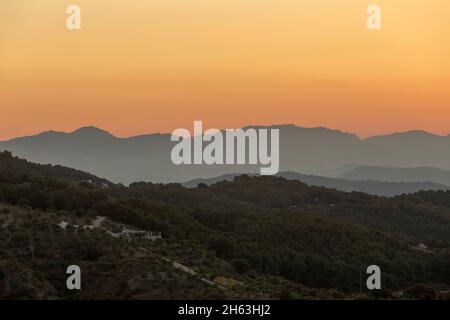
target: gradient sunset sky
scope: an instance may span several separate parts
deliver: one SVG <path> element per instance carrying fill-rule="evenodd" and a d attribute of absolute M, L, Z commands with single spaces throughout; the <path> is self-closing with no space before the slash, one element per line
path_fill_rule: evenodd
<path fill-rule="evenodd" d="M 445 0 L 178 0 L 16 0 L 0 2 L 0 140 L 51 130 L 71 131 L 81 126 L 94 125 L 105 129 L 121 137 L 153 132 L 168 132 L 183 127 L 192 129 L 193 120 L 203 120 L 206 127 L 235 128 L 251 124 L 269 124 L 292 123 L 302 126 L 323 126 L 353 132 L 363 137 L 370 135 L 417 129 L 443 134 L 450 134 L 450 1 Z M 382 31 L 369 31 L 366 27 L 366 9 L 371 3 L 382 7 Z M 82 12 L 82 31 L 66 30 L 66 7 L 71 4 L 80 5 Z"/>

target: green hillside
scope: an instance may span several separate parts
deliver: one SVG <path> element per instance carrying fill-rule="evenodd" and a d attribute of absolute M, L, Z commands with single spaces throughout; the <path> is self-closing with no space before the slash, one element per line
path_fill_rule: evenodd
<path fill-rule="evenodd" d="M 445 298 L 450 286 L 450 192 L 424 192 L 392 198 L 386 198 L 308 186 L 299 181 L 290 181 L 276 177 L 237 177 L 234 181 L 188 189 L 176 184 L 135 183 L 126 187 L 68 168 L 37 165 L 14 157 L 8 153 L 1 153 L 0 159 L 0 298 L 109 298 L 124 299 L 187 298 L 203 299 L 240 298 L 394 298 Z M 381 266 L 383 291 L 372 292 L 365 289 L 365 268 L 373 264 Z M 71 264 L 77 264 L 83 269 L 83 290 L 67 291 L 65 268 Z M 162 235 L 160 239 L 147 239 L 140 230 Z M 125 230 L 134 230 L 138 235 L 127 235 Z M 68 223 L 65 228 L 58 226 L 62 222 Z M 101 224 L 98 217 L 106 217 Z M 361 290 L 360 273 L 363 281 Z"/>

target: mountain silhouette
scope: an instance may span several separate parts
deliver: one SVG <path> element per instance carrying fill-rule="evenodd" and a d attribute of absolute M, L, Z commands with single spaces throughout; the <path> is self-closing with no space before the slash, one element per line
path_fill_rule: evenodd
<path fill-rule="evenodd" d="M 359 166 L 339 176 L 344 179 L 355 180 L 373 180 L 393 182 L 421 182 L 428 181 L 448 186 L 450 186 L 450 171 L 441 170 L 441 169 L 433 167 L 416 167 L 408 168 L 388 167 L 366 166 Z"/>
<path fill-rule="evenodd" d="M 330 188 L 347 192 L 361 192 L 373 195 L 384 196 L 390 197 L 403 194 L 414 193 L 421 190 L 443 190 L 450 189 L 450 187 L 440 184 L 429 182 L 388 182 L 368 180 L 361 181 L 357 181 L 345 179 L 333 178 L 310 175 L 306 175 L 294 172 L 281 172 L 275 176 L 283 177 L 288 180 L 297 180 L 309 185 Z M 237 174 L 229 174 L 221 176 L 207 179 L 196 179 L 182 183 L 183 187 L 192 188 L 198 187 L 201 184 L 210 185 L 224 181 L 232 181 L 240 175 Z"/>
<path fill-rule="evenodd" d="M 58 164 L 89 172 L 115 182 L 127 184 L 135 181 L 170 182 L 182 182 L 200 178 L 211 178 L 227 174 L 259 172 L 259 166 L 251 165 L 189 165 L 177 166 L 172 164 L 170 156 L 172 147 L 177 143 L 170 141 L 171 134 L 160 133 L 148 134 L 125 138 L 119 138 L 102 129 L 90 126 L 69 133 L 49 131 L 37 135 L 17 138 L 8 141 L 0 142 L 0 150 L 7 150 L 20 157 L 43 164 Z M 434 167 L 450 171 L 450 138 L 421 131 L 411 131 L 361 139 L 354 134 L 322 127 L 314 128 L 306 128 L 290 124 L 267 126 L 250 126 L 245 128 L 280 129 L 280 172 L 300 172 L 304 174 L 338 177 L 352 169 L 361 166 L 394 167 Z M 447 185 L 444 181 L 432 181 Z M 427 179 L 418 181 L 431 181 Z"/>

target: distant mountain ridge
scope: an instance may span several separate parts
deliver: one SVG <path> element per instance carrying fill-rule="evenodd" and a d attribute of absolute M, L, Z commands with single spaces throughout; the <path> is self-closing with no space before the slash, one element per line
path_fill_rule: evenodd
<path fill-rule="evenodd" d="M 450 171 L 446 171 L 435 167 L 418 167 L 408 168 L 388 167 L 366 166 L 359 166 L 339 176 L 344 179 L 354 180 L 358 181 L 363 180 L 374 180 L 392 182 L 423 182 L 427 181 L 441 184 L 446 186 L 450 186 Z"/>
<path fill-rule="evenodd" d="M 361 192 L 373 195 L 393 197 L 397 195 L 413 193 L 423 190 L 427 191 L 440 190 L 445 190 L 450 189 L 450 187 L 440 184 L 429 182 L 389 182 L 368 180 L 358 181 L 335 178 L 324 177 L 312 175 L 308 175 L 292 172 L 281 172 L 275 176 L 286 178 L 288 180 L 297 180 L 309 185 L 330 188 L 347 192 Z M 196 179 L 182 183 L 183 187 L 192 188 L 198 187 L 199 184 L 211 185 L 223 181 L 232 181 L 240 175 L 227 174 L 222 176 L 206 179 Z"/>
<path fill-rule="evenodd" d="M 0 150 L 8 150 L 21 157 L 34 162 L 58 164 L 89 172 L 115 182 L 128 184 L 136 181 L 169 182 L 181 182 L 201 178 L 210 178 L 232 173 L 258 173 L 259 166 L 229 165 L 194 165 L 176 166 L 171 163 L 170 154 L 175 142 L 170 141 L 170 134 L 157 133 L 124 138 L 118 138 L 104 130 L 91 126 L 82 128 L 70 133 L 48 131 L 37 135 L 17 138 L 8 141 L 0 142 Z M 435 167 L 450 171 L 450 137 L 436 135 L 420 131 L 411 131 L 361 139 L 354 134 L 321 127 L 315 128 L 307 128 L 290 125 L 250 126 L 245 128 L 276 128 L 280 130 L 280 172 L 300 172 L 311 175 L 326 175 L 330 177 L 338 177 L 351 169 L 359 166 L 398 167 Z"/>

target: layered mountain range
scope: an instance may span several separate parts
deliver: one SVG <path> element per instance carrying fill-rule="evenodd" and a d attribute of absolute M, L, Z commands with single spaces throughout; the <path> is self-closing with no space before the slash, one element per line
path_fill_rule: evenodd
<path fill-rule="evenodd" d="M 404 190 L 413 192 L 422 189 L 432 190 L 445 188 L 450 185 L 450 171 L 450 136 L 441 136 L 421 131 L 403 132 L 361 139 L 353 134 L 321 127 L 317 128 L 308 128 L 291 125 L 276 125 L 265 127 L 246 127 L 250 128 L 280 129 L 280 172 L 291 172 L 346 180 L 373 181 L 417 184 Z M 116 137 L 108 132 L 94 127 L 83 127 L 71 133 L 48 131 L 36 135 L 16 138 L 8 141 L 0 142 L 0 150 L 7 150 L 18 156 L 40 163 L 58 164 L 86 171 L 114 182 L 128 184 L 136 181 L 167 182 L 184 182 L 195 179 L 207 179 L 227 174 L 256 173 L 260 167 L 248 165 L 189 165 L 177 166 L 173 164 L 170 157 L 172 148 L 175 143 L 170 140 L 171 135 L 158 133 L 122 138 Z M 364 188 L 347 188 L 346 191 L 368 191 Z M 395 193 L 401 193 L 401 188 Z"/>

